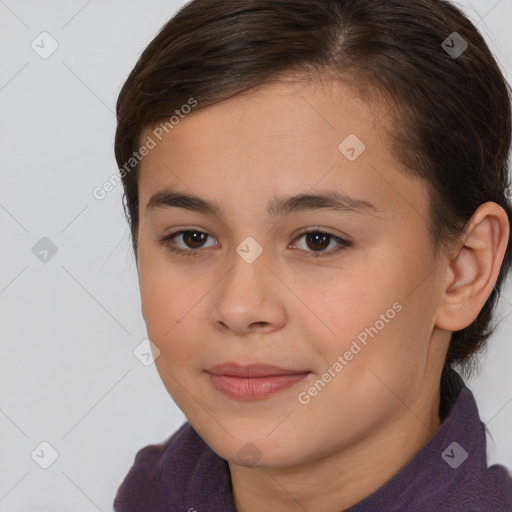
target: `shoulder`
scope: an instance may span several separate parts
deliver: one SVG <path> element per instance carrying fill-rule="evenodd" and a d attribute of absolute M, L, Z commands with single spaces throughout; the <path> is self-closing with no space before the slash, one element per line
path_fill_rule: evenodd
<path fill-rule="evenodd" d="M 512 512 L 512 476 L 504 466 L 496 464 L 487 468 L 487 470 L 483 473 L 481 483 L 481 503 L 476 500 L 473 504 L 472 512 Z"/>
<path fill-rule="evenodd" d="M 433 493 L 439 501 L 438 508 L 443 503 L 451 510 L 474 512 L 512 512 L 512 476 L 503 465 L 487 465 L 486 428 L 480 417 L 473 393 L 464 385 L 458 394 L 456 402 L 442 428 L 435 437 L 430 447 L 437 459 L 437 466 L 436 474 L 441 477 L 438 481 L 441 494 Z"/>
<path fill-rule="evenodd" d="M 443 385 L 442 394 L 444 416 L 440 428 L 419 452 L 393 477 L 380 488 L 357 504 L 350 508 L 350 512 L 366 512 L 370 510 L 385 510 L 389 512 L 419 511 L 446 512 L 512 512 L 512 479 L 505 467 L 498 465 L 488 467 L 487 460 L 485 427 L 480 418 L 474 396 L 457 374 L 448 371 Z"/>
<path fill-rule="evenodd" d="M 197 473 L 197 468 L 199 464 L 214 455 L 188 422 L 186 422 L 164 442 L 143 447 L 137 452 L 133 463 L 117 492 L 114 504 L 114 512 L 135 512 L 167 510 L 170 505 L 175 503 L 181 507 L 186 505 L 187 495 Z"/>
<path fill-rule="evenodd" d="M 453 488 L 450 496 L 444 502 L 450 505 L 450 510 L 454 510 L 468 512 L 512 512 L 512 479 L 506 468 L 500 465 L 494 465 L 487 468 L 482 468 L 478 475 L 474 475 L 470 477 L 464 476 L 461 480 L 458 485 Z"/>
<path fill-rule="evenodd" d="M 435 503 L 435 510 L 444 510 L 470 512 L 512 512 L 512 476 L 503 465 L 487 465 L 486 428 L 480 418 L 477 405 L 470 389 L 464 386 L 458 394 L 456 402 L 444 424 L 427 447 L 432 459 L 435 470 L 431 478 L 435 485 L 432 492 L 430 503 Z"/>

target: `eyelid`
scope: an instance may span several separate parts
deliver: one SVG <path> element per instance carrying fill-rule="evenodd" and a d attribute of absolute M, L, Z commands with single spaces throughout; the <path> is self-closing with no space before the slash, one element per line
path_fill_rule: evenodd
<path fill-rule="evenodd" d="M 321 233 L 329 236 L 337 240 L 345 243 L 352 244 L 349 236 L 343 233 L 334 234 L 329 228 L 324 228 L 321 226 L 313 226 L 306 228 L 302 228 L 295 236 L 294 240 L 301 236 L 305 234 L 314 233 Z"/>

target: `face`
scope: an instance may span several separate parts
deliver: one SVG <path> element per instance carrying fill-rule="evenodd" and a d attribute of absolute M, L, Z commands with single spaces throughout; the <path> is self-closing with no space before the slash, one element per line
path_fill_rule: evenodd
<path fill-rule="evenodd" d="M 421 182 L 404 174 L 391 152 L 385 135 L 388 110 L 383 104 L 370 106 L 358 100 L 349 87 L 334 82 L 282 83 L 266 86 L 189 115 L 171 130 L 141 162 L 139 181 L 138 265 L 143 315 L 150 338 L 160 351 L 155 363 L 166 389 L 202 438 L 222 457 L 233 463 L 271 467 L 292 467 L 350 447 L 381 432 L 384 427 L 425 405 L 433 368 L 440 368 L 446 347 L 436 336 L 435 314 L 441 295 L 442 276 L 433 257 L 427 231 L 427 194 Z M 235 362 L 235 369 L 213 367 Z M 270 365 L 279 369 L 255 368 L 253 364 Z M 144 141 L 154 128 L 150 127 L 140 137 Z M 183 194 L 203 201 L 184 200 Z"/>

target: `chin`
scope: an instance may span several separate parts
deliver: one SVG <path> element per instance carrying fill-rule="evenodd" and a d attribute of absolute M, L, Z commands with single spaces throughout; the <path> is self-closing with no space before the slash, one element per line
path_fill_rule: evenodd
<path fill-rule="evenodd" d="M 242 431 L 238 434 L 233 433 L 233 438 L 227 434 L 220 439 L 215 439 L 211 443 L 207 441 L 211 448 L 221 457 L 225 459 L 230 463 L 246 467 L 255 467 L 282 468 L 299 464 L 304 456 L 303 444 L 292 442 L 289 436 L 284 436 L 272 435 L 272 439 L 266 437 L 269 431 L 267 428 L 264 433 L 259 431 L 255 432 L 247 431 Z M 296 446 L 302 446 L 299 454 Z"/>

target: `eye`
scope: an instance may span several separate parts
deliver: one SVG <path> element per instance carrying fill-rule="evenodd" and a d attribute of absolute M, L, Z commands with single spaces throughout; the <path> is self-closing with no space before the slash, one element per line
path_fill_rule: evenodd
<path fill-rule="evenodd" d="M 304 239 L 305 247 L 298 247 L 303 251 L 314 253 L 306 257 L 308 258 L 312 257 L 316 258 L 330 256 L 339 252 L 351 246 L 352 242 L 343 239 L 335 235 L 317 230 L 310 230 L 302 233 L 296 240 Z M 327 251 L 325 250 L 331 246 L 331 250 Z M 294 247 L 300 245 L 295 243 Z"/>
<path fill-rule="evenodd" d="M 330 256 L 336 254 L 352 245 L 352 242 L 343 239 L 335 235 L 321 231 L 319 229 L 302 232 L 295 240 L 305 239 L 305 247 L 297 247 L 302 251 L 312 253 L 305 258 L 317 258 Z M 208 246 L 204 243 L 210 238 L 214 239 L 208 234 L 198 230 L 182 230 L 170 234 L 158 240 L 159 243 L 167 247 L 167 249 L 176 254 L 186 256 L 199 256 L 204 248 L 218 246 L 218 242 L 215 241 L 212 245 Z M 292 244 L 291 247 L 296 248 L 298 244 Z M 181 241 L 181 247 L 175 240 Z M 332 250 L 326 251 L 330 246 Z"/>
<path fill-rule="evenodd" d="M 197 249 L 201 249 L 205 247 L 204 242 L 211 236 L 201 231 L 195 230 L 183 230 L 176 232 L 159 239 L 159 243 L 166 246 L 170 251 L 180 255 L 193 256 L 199 255 Z M 179 240 L 181 238 L 184 244 L 184 247 L 177 246 L 175 239 Z M 213 244 L 214 246 L 219 244 Z"/>

